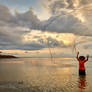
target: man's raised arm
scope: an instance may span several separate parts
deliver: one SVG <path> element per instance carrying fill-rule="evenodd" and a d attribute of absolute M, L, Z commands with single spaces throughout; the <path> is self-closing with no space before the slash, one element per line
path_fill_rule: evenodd
<path fill-rule="evenodd" d="M 76 55 L 77 61 L 79 59 L 78 55 L 79 57 L 79 52 L 77 52 L 77 57 Z"/>
<path fill-rule="evenodd" d="M 88 61 L 89 55 L 87 55 L 87 57 L 86 61 Z"/>

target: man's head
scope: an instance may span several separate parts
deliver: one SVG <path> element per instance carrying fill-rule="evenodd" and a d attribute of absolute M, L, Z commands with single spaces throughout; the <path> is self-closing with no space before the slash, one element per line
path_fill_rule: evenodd
<path fill-rule="evenodd" d="M 80 56 L 79 58 L 81 61 L 85 60 L 85 57 L 84 56 Z"/>

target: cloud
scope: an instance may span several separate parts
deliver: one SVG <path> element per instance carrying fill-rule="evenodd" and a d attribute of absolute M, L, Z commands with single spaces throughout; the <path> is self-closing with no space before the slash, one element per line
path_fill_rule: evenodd
<path fill-rule="evenodd" d="M 28 45 L 29 44 L 25 45 L 25 43 L 23 41 L 23 35 L 29 32 L 30 32 L 31 28 L 34 29 L 40 28 L 38 26 L 39 21 L 40 22 L 37 18 L 33 13 L 32 10 L 29 10 L 28 12 L 21 14 L 17 13 L 15 16 L 11 14 L 9 10 L 6 6 L 0 5 L 0 14 L 1 12 L 0 17 L 0 49 L 27 49 L 28 47 L 29 46 L 29 48 L 35 49 L 37 49 L 36 45 L 37 45 L 39 49 L 41 46 L 39 46 L 39 44 L 34 43 L 34 48 L 33 47 L 33 43 L 29 45 Z"/>
<path fill-rule="evenodd" d="M 92 34 L 91 29 L 88 29 L 88 26 L 85 24 L 81 23 L 81 21 L 77 19 L 77 18 L 70 14 L 69 15 L 61 16 L 57 17 L 59 16 L 52 17 L 46 22 L 45 23 L 44 28 L 43 26 L 43 30 L 47 30 L 51 32 L 67 33 L 73 33 L 79 35 L 84 35 L 88 36 L 86 35 L 92 36 Z"/>
<path fill-rule="evenodd" d="M 34 15 L 33 11 L 31 9 L 28 11 L 24 13 L 21 13 L 21 14 L 17 12 L 15 16 L 11 15 L 11 14 L 8 8 L 5 6 L 0 5 L 0 12 L 1 10 L 0 19 L 0 25 L 4 26 L 13 27 L 22 27 L 20 28 L 24 27 L 30 29 L 35 29 L 45 31 L 55 32 L 64 33 L 74 33 L 80 35 L 90 35 L 92 34 L 91 29 L 92 29 L 91 25 L 91 21 L 90 21 L 92 18 L 90 14 L 91 14 L 91 9 L 90 9 L 92 5 L 90 4 L 91 5 L 87 8 L 88 4 L 89 6 L 89 1 L 86 0 L 84 1 L 81 0 L 81 2 L 78 0 L 72 1 L 74 0 L 48 0 L 44 1 L 46 5 L 43 6 L 48 7 L 52 13 L 53 15 L 48 20 L 40 22 L 40 20 L 36 17 L 38 16 Z M 85 2 L 87 2 L 86 6 L 85 3 Z M 48 3 L 45 2 L 48 1 Z M 71 5 L 71 9 L 70 7 Z M 88 17 L 89 16 L 91 17 Z M 86 32 L 83 32 L 84 31 Z"/>
<path fill-rule="evenodd" d="M 92 34 L 91 29 L 92 31 L 91 23 L 92 25 L 91 19 L 92 21 L 92 1 L 84 0 L 79 1 L 81 0 L 45 0 L 44 2 L 44 6 L 51 11 L 52 15 L 47 21 L 43 22 L 43 30 L 48 30 L 52 32 L 55 31 L 53 32 L 66 33 L 73 33 L 79 35 L 89 35 L 91 36 Z"/>
<path fill-rule="evenodd" d="M 40 20 L 38 19 L 36 15 L 35 16 L 32 10 L 30 10 L 26 12 L 21 14 L 17 13 L 16 16 L 18 23 L 20 26 L 24 26 L 29 28 L 32 29 L 39 29 L 40 24 Z"/>
<path fill-rule="evenodd" d="M 39 50 L 44 48 L 46 47 L 42 44 L 34 42 L 29 42 L 31 43 L 27 43 L 25 44 L 21 47 L 18 49 L 25 50 Z"/>
<path fill-rule="evenodd" d="M 30 10 L 24 13 L 18 13 L 17 11 L 15 16 L 13 16 L 8 8 L 8 7 L 1 5 L 0 6 L 0 13 L 1 11 L 0 18 L 0 24 L 2 24 L 4 26 L 13 27 L 11 26 L 17 27 L 15 26 L 19 27 L 17 26 L 21 27 L 25 27 L 34 29 L 38 28 L 40 21 L 37 17 L 36 14 L 35 16 L 32 10 L 33 9 L 28 9 Z"/>
<path fill-rule="evenodd" d="M 0 17 L 0 21 L 7 22 L 9 22 L 12 18 L 14 16 L 11 15 L 9 10 L 6 6 L 0 5 L 0 13 L 1 11 Z"/>
<path fill-rule="evenodd" d="M 82 2 L 78 2 L 75 0 L 78 4 L 76 5 L 74 4 L 76 3 L 71 0 L 53 0 L 49 1 L 46 7 L 49 9 L 52 15 L 49 19 L 44 21 L 40 21 L 36 15 L 34 13 L 32 9 L 28 9 L 30 10 L 24 13 L 20 13 L 16 12 L 15 16 L 14 14 L 13 16 L 7 6 L 0 5 L 0 49 L 15 49 L 32 50 L 37 50 L 45 48 L 48 48 L 44 45 L 47 45 L 44 43 L 44 39 L 39 35 L 38 34 L 33 37 L 33 39 L 37 39 L 37 41 L 24 42 L 24 38 L 23 38 L 26 34 L 31 32 L 33 29 L 34 31 L 39 30 L 43 32 L 43 35 L 45 31 L 49 32 L 66 33 L 71 33 L 79 35 L 90 36 L 92 36 L 92 31 L 91 33 L 92 26 L 91 28 L 92 21 L 91 23 L 92 18 L 91 13 L 91 7 L 92 5 L 88 6 L 89 4 L 89 2 L 88 1 L 86 5 L 85 2 L 87 1 L 80 3 Z M 54 45 L 52 47 L 58 46 L 61 44 L 57 40 L 51 37 L 48 37 L 47 39 L 48 41 L 49 39 L 50 45 Z M 61 42 L 62 46 L 62 47 L 66 47 L 63 42 Z M 31 37 L 33 34 L 29 36 Z M 79 5 L 79 9 L 78 7 Z"/>

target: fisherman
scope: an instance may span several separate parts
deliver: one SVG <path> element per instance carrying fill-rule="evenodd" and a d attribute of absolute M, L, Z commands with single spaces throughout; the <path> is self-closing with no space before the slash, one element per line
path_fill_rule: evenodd
<path fill-rule="evenodd" d="M 77 54 L 77 57 L 76 57 L 79 62 L 79 75 L 86 75 L 84 63 L 87 61 L 88 61 L 89 56 L 88 54 L 86 58 L 87 58 L 86 60 L 84 56 L 79 56 L 79 51 Z"/>

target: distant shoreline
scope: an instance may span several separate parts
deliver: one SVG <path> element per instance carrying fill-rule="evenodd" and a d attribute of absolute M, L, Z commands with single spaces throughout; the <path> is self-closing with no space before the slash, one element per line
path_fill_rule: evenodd
<path fill-rule="evenodd" d="M 0 55 L 0 59 L 3 58 L 18 58 L 16 56 L 10 55 Z"/>

